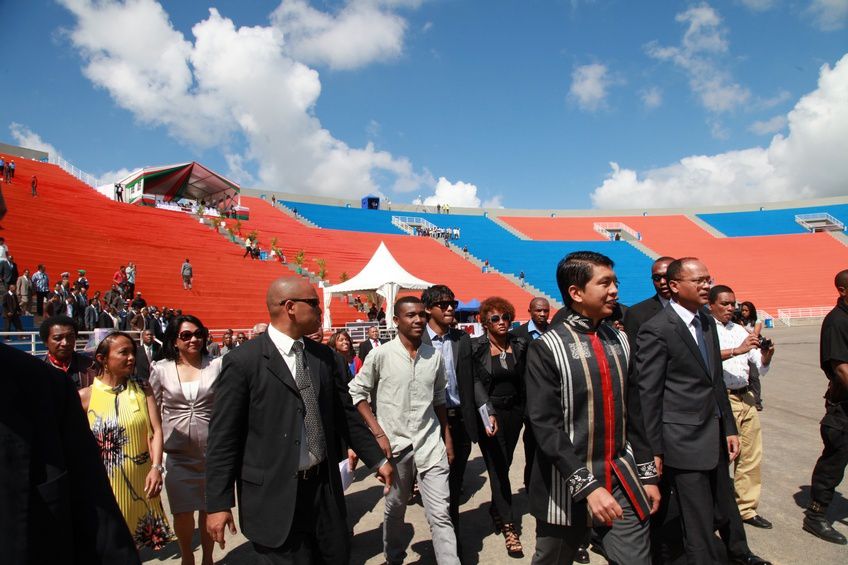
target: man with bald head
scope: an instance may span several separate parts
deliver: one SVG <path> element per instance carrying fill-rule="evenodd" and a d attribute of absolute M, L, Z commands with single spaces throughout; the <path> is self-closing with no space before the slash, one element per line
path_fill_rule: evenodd
<path fill-rule="evenodd" d="M 306 338 L 320 327 L 321 314 L 320 303 L 314 288 L 305 278 L 293 277 L 274 280 L 268 290 L 266 300 L 270 321 L 267 331 L 228 353 L 215 386 L 215 404 L 210 424 L 207 452 L 207 530 L 223 548 L 226 528 L 235 533 L 232 509 L 236 504 L 234 485 L 238 490 L 239 522 L 258 555 L 251 562 L 267 564 L 348 563 L 350 550 L 344 497 L 337 463 L 346 457 L 339 445 L 349 445 L 366 464 L 379 467 L 378 476 L 390 486 L 393 469 L 352 403 L 346 384 L 347 368 L 343 361 L 324 345 Z"/>
<path fill-rule="evenodd" d="M 651 269 L 651 280 L 656 292 L 653 296 L 630 307 L 625 313 L 623 319 L 624 330 L 632 347 L 635 347 L 637 334 L 640 326 L 666 307 L 671 299 L 671 293 L 666 276 L 668 267 L 675 259 L 671 257 L 665 256 L 655 259 Z"/>
<path fill-rule="evenodd" d="M 829 382 L 826 396 L 826 414 L 819 424 L 824 449 L 814 468 L 811 481 L 810 502 L 805 512 L 803 529 L 829 542 L 844 545 L 848 542 L 845 536 L 832 527 L 826 516 L 828 508 L 833 499 L 836 488 L 843 479 L 848 459 L 848 269 L 837 273 L 834 281 L 838 295 L 837 304 L 825 318 L 822 324 L 820 342 L 820 365 Z"/>

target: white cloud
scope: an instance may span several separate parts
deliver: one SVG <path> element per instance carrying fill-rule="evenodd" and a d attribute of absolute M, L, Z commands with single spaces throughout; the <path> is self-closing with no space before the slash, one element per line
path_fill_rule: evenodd
<path fill-rule="evenodd" d="M 357 149 L 334 137 L 315 116 L 315 106 L 322 89 L 318 73 L 297 59 L 293 50 L 303 53 L 306 44 L 313 45 L 315 58 L 326 56 L 328 64 L 359 65 L 382 57 L 391 50 L 373 49 L 379 38 L 350 38 L 348 61 L 330 60 L 362 13 L 380 12 L 367 36 L 379 36 L 393 18 L 389 11 L 395 6 L 417 6 L 417 0 L 352 0 L 335 16 L 303 9 L 299 12 L 305 32 L 296 42 L 275 25 L 239 27 L 212 7 L 207 18 L 192 26 L 190 41 L 173 27 L 165 10 L 153 0 L 119 3 L 90 0 L 60 0 L 77 17 L 68 37 L 84 59 L 83 73 L 96 85 L 109 93 L 117 105 L 128 110 L 143 124 L 164 127 L 171 137 L 199 149 L 218 148 L 229 163 L 228 175 L 280 191 L 351 197 L 379 191 L 378 177 L 408 191 L 428 175 L 415 172 L 409 160 L 375 149 L 372 143 Z M 302 7 L 302 2 L 285 1 L 281 6 Z M 321 56 L 318 43 L 327 47 Z"/>
<path fill-rule="evenodd" d="M 832 31 L 844 28 L 848 19 L 848 0 L 812 0 L 810 5 L 806 11 L 816 25 L 824 31 Z"/>
<path fill-rule="evenodd" d="M 401 55 L 403 48 L 403 42 L 407 24 L 403 18 L 391 12 L 392 5 L 385 6 L 375 0 L 349 0 L 334 14 L 323 12 L 312 7 L 304 0 L 284 0 L 272 14 L 271 21 L 284 35 L 288 51 L 296 58 L 308 64 L 325 64 L 334 69 L 354 69 L 376 61 L 389 60 Z"/>
<path fill-rule="evenodd" d="M 766 120 L 756 121 L 749 126 L 748 130 L 757 135 L 767 135 L 776 133 L 784 129 L 787 123 L 787 117 L 782 115 L 778 115 Z"/>
<path fill-rule="evenodd" d="M 569 91 L 570 98 L 575 101 L 581 109 L 592 112 L 597 110 L 605 105 L 608 89 L 612 83 L 607 66 L 597 63 L 574 67 L 572 74 L 572 81 Z"/>
<path fill-rule="evenodd" d="M 751 96 L 750 91 L 733 80 L 729 72 L 722 67 L 722 59 L 729 53 L 729 44 L 726 38 L 726 30 L 718 13 L 707 4 L 700 4 L 676 15 L 676 21 L 688 25 L 683 37 L 680 46 L 661 46 L 655 41 L 648 43 L 645 48 L 648 55 L 658 60 L 671 62 L 679 68 L 688 76 L 690 88 L 707 110 L 714 113 L 721 113 L 733 110 L 746 103 Z"/>
<path fill-rule="evenodd" d="M 34 132 L 25 125 L 13 122 L 9 126 L 9 130 L 12 137 L 19 146 L 30 149 L 47 152 L 51 158 L 62 155 L 55 146 L 43 140 L 40 135 Z"/>
<path fill-rule="evenodd" d="M 134 169 L 120 168 L 120 169 L 104 172 L 96 176 L 96 181 L 94 186 L 111 185 L 125 178 L 138 169 Z"/>
<path fill-rule="evenodd" d="M 774 135 L 769 147 L 756 147 L 709 156 L 703 155 L 687 157 L 674 164 L 640 173 L 611 162 L 612 173 L 591 195 L 594 206 L 601 208 L 651 208 L 759 202 L 844 195 L 848 178 L 848 162 L 843 151 L 848 134 L 848 53 L 832 67 L 825 65 L 821 68 L 817 89 L 801 98 L 787 116 L 788 135 Z"/>
<path fill-rule="evenodd" d="M 426 206 L 432 206 L 448 204 L 452 207 L 466 207 L 473 208 L 481 206 L 481 201 L 478 195 L 478 189 L 476 185 L 460 181 L 452 183 L 444 177 L 440 177 L 435 186 L 434 194 L 426 197 L 422 200 L 421 198 L 417 198 L 412 202 L 415 204 L 422 204 Z M 487 200 L 484 204 L 485 207 L 501 207 L 501 197 L 499 195 Z"/>
<path fill-rule="evenodd" d="M 660 106 L 663 100 L 663 93 L 657 86 L 653 86 L 644 90 L 640 93 L 641 101 L 646 109 L 654 109 Z"/>

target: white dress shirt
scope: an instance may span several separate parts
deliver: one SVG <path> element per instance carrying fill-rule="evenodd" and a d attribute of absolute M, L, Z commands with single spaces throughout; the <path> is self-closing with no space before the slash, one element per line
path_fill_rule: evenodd
<path fill-rule="evenodd" d="M 696 345 L 698 341 L 695 327 L 692 323 L 696 315 L 696 313 L 690 311 L 672 299 L 670 303 L 675 312 L 680 316 L 690 333 Z"/>
<path fill-rule="evenodd" d="M 763 364 L 761 350 L 755 347 L 746 353 L 739 353 L 722 362 L 723 376 L 726 388 L 734 390 L 746 387 L 749 383 L 749 374 L 750 368 L 749 363 L 754 365 L 758 369 L 760 376 L 764 376 L 768 371 L 770 366 Z M 719 338 L 720 348 L 724 350 L 737 348 L 751 335 L 740 325 L 730 322 L 725 325 L 716 320 L 716 324 Z"/>
<path fill-rule="evenodd" d="M 274 328 L 273 325 L 269 325 L 267 333 L 282 357 L 294 379 L 296 372 L 296 356 L 292 348 L 293 342 L 298 341 L 304 343 L 303 338 L 296 340 Z M 299 461 L 299 470 L 306 470 L 321 462 L 308 450 L 305 421 L 302 422 L 301 431 Z M 316 391 L 316 399 L 318 395 L 318 391 Z"/>

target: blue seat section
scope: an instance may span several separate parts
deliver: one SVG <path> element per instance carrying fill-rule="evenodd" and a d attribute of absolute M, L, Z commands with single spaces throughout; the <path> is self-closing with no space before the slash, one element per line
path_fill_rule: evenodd
<path fill-rule="evenodd" d="M 322 228 L 372 233 L 401 234 L 406 233 L 392 224 L 392 215 L 411 215 L 420 216 L 420 214 L 404 213 L 394 213 L 387 211 L 314 204 L 300 202 L 280 201 L 288 207 L 297 210 L 298 214 Z"/>
<path fill-rule="evenodd" d="M 584 242 L 572 241 L 562 242 L 521 240 L 485 216 L 478 216 L 400 211 L 373 210 L 284 201 L 285 205 L 322 228 L 375 233 L 404 234 L 390 222 L 393 215 L 420 217 L 441 228 L 459 228 L 461 238 L 452 242 L 460 247 L 467 246 L 471 254 L 483 261 L 488 260 L 491 266 L 502 272 L 517 275 L 523 270 L 528 283 L 559 300 L 560 296 L 555 277 L 556 267 L 560 259 L 570 252 L 580 250 L 596 251 L 611 257 L 616 264 L 616 272 L 621 283 L 620 300 L 625 304 L 633 304 L 651 296 L 654 292 L 649 276 L 652 261 L 649 257 L 626 242 L 588 241 Z M 515 305 L 521 309 L 525 305 Z"/>
<path fill-rule="evenodd" d="M 736 212 L 697 214 L 698 217 L 729 237 L 758 236 L 806 233 L 805 229 L 795 221 L 795 215 L 826 212 L 848 225 L 848 204 L 837 205 L 744 212 Z"/>

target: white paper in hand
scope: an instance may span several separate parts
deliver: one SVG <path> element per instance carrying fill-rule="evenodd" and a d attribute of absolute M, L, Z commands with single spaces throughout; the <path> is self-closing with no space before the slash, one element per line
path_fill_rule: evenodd
<path fill-rule="evenodd" d="M 346 458 L 339 463 L 339 469 L 343 490 L 346 491 L 354 481 L 354 472 L 350 470 L 349 464 L 349 460 Z"/>
<path fill-rule="evenodd" d="M 492 428 L 492 424 L 490 418 L 489 412 L 486 403 L 478 408 L 478 411 L 481 417 L 483 423 L 486 429 L 491 433 Z"/>

